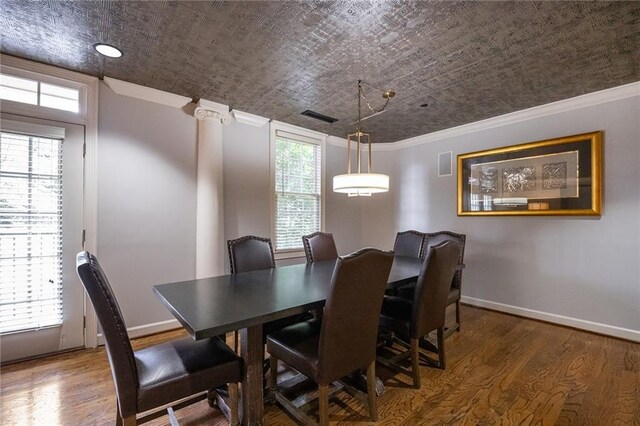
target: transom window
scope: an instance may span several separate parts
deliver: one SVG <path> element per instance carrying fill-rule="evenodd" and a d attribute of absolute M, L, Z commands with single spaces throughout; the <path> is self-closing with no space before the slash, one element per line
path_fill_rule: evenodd
<path fill-rule="evenodd" d="M 275 134 L 274 161 L 274 205 L 274 247 L 276 252 L 289 251 L 297 251 L 302 249 L 302 235 L 322 230 L 322 150 L 321 141 L 277 130 Z"/>
<path fill-rule="evenodd" d="M 0 76 L 0 99 L 61 110 L 76 113 L 80 112 L 80 91 L 77 89 L 60 86 L 26 78 L 19 77 L 2 73 Z"/>

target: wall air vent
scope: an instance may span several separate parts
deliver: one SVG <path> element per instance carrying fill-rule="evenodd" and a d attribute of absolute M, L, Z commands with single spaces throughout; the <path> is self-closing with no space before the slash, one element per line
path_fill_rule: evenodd
<path fill-rule="evenodd" d="M 337 121 L 338 121 L 338 119 L 321 114 L 310 110 L 306 110 L 301 113 L 301 114 L 309 117 L 314 118 L 327 123 L 333 123 Z"/>

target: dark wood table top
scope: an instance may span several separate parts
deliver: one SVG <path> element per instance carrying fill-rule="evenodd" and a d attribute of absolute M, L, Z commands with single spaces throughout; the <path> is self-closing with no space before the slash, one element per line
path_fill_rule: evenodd
<path fill-rule="evenodd" d="M 297 314 L 322 306 L 327 298 L 335 261 L 331 260 L 309 264 L 299 264 L 236 274 L 158 285 L 154 286 L 153 290 L 162 302 L 173 314 L 193 338 L 197 340 L 252 326 Z M 395 256 L 388 282 L 390 286 L 399 285 L 416 278 L 420 270 L 421 260 L 407 257 Z"/>

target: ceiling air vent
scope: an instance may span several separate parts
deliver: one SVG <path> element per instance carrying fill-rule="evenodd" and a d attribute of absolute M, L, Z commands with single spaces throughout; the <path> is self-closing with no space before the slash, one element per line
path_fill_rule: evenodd
<path fill-rule="evenodd" d="M 331 123 L 338 121 L 338 119 L 321 114 L 310 110 L 306 110 L 301 113 L 301 114 L 309 117 L 317 119 L 324 122 Z"/>

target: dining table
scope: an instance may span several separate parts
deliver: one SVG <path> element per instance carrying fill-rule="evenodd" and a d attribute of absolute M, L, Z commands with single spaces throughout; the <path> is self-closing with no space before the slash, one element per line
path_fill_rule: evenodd
<path fill-rule="evenodd" d="M 298 264 L 192 280 L 155 285 L 153 291 L 168 310 L 172 313 L 193 339 L 199 340 L 239 330 L 240 336 L 240 354 L 244 361 L 245 371 L 241 385 L 241 399 L 240 414 L 244 425 L 262 425 L 264 393 L 263 376 L 264 345 L 262 327 L 264 323 L 321 308 L 328 296 L 336 259 L 311 263 Z M 416 280 L 422 264 L 422 259 L 403 256 L 395 256 L 386 287 L 391 288 Z"/>

